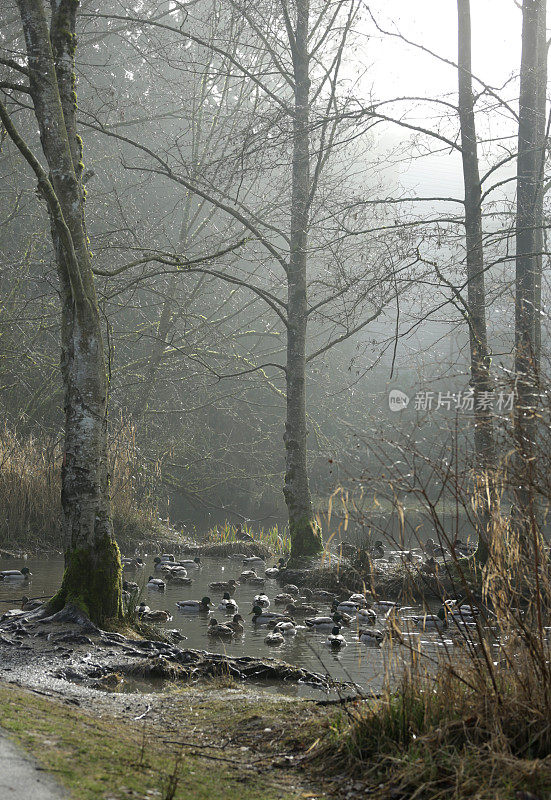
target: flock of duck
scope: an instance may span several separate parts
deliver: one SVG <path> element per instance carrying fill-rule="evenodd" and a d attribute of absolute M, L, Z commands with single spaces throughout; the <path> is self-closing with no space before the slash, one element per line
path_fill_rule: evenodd
<path fill-rule="evenodd" d="M 369 598 L 369 593 L 356 593 L 344 598 L 328 591 L 285 584 L 280 592 L 270 598 L 264 591 L 255 595 L 246 614 L 253 629 L 266 628 L 265 644 L 279 646 L 299 631 L 314 631 L 328 634 L 324 643 L 332 649 L 340 649 L 348 645 L 344 632 L 354 632 L 355 638 L 366 645 L 378 647 L 397 630 L 396 622 L 399 614 L 401 621 L 422 631 L 444 631 L 453 623 L 466 626 L 476 624 L 476 610 L 458 600 L 447 600 L 436 613 L 415 614 L 413 608 L 401 607 L 394 601 Z M 208 584 L 209 590 L 220 595 L 220 599 L 212 600 L 208 594 L 198 599 L 179 600 L 175 603 L 178 613 L 190 615 L 202 615 L 208 619 L 207 636 L 230 641 L 245 632 L 246 621 L 234 596 L 244 584 L 264 590 L 267 581 L 277 578 L 287 565 L 282 557 L 274 566 L 267 567 L 264 558 L 233 555 L 227 558 L 241 560 L 241 572 L 238 578 L 214 581 Z M 168 585 L 190 586 L 195 578 L 187 574 L 202 569 L 201 558 L 177 560 L 173 554 L 165 554 L 154 559 L 154 574 L 148 577 L 146 585 L 149 590 L 162 593 Z M 143 601 L 136 606 L 138 616 L 145 621 L 168 622 L 173 618 L 169 611 L 152 609 Z M 138 570 L 146 565 L 140 559 L 124 558 L 123 565 L 125 572 Z M 135 596 L 139 589 L 138 584 L 132 581 L 123 581 L 128 602 Z M 328 609 L 324 614 L 319 611 L 324 606 Z"/>

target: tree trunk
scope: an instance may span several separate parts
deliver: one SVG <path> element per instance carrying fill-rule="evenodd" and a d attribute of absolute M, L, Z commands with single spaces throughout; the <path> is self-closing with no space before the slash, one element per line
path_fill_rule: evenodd
<path fill-rule="evenodd" d="M 486 322 L 486 306 L 481 195 L 472 81 L 470 0 L 458 0 L 458 105 L 460 124 L 464 186 L 466 250 L 468 300 L 468 319 L 470 343 L 471 375 L 471 385 L 474 391 L 474 443 L 477 468 L 491 484 L 495 465 L 495 448 L 490 404 L 483 403 L 484 393 L 492 391 L 490 372 L 491 359 L 488 348 Z M 488 557 L 490 511 L 485 492 L 481 492 L 484 498 L 479 521 L 479 539 L 477 551 L 477 559 L 485 564 Z"/>
<path fill-rule="evenodd" d="M 42 0 L 18 0 L 27 49 L 30 89 L 44 153 L 50 172 L 50 180 L 42 180 L 41 187 L 48 204 L 61 289 L 61 334 L 62 344 L 61 367 L 65 393 L 65 444 L 62 474 L 62 522 L 66 551 L 66 566 L 61 588 L 51 602 L 54 610 L 70 604 L 76 605 L 97 623 L 121 613 L 121 564 L 119 551 L 113 537 L 108 486 L 107 437 L 107 382 L 101 325 L 84 220 L 84 193 L 80 177 L 82 170 L 82 145 L 76 131 L 76 105 L 74 59 L 76 46 L 75 27 L 78 4 L 71 0 L 53 1 L 50 31 Z"/>
<path fill-rule="evenodd" d="M 546 13 L 546 0 L 523 0 L 522 49 L 520 83 L 517 174 L 515 337 L 515 368 L 516 384 L 515 407 L 515 444 L 516 448 L 515 503 L 519 526 L 521 532 L 534 517 L 534 495 L 531 477 L 531 469 L 536 434 L 537 354 L 540 321 L 537 314 L 538 298 L 537 286 L 541 284 L 541 277 L 537 274 L 542 262 L 538 255 L 541 250 L 543 162 L 543 134 L 545 123 L 545 91 L 541 90 L 539 75 L 544 59 L 543 50 L 546 46 L 544 21 Z"/>
<path fill-rule="evenodd" d="M 294 79 L 293 147 L 290 252 L 288 268 L 288 311 L 286 381 L 287 395 L 287 411 L 284 438 L 286 453 L 286 466 L 284 494 L 288 512 L 293 558 L 318 553 L 321 549 L 321 535 L 314 521 L 307 469 L 307 435 L 305 390 L 307 307 L 307 258 L 310 193 L 309 116 L 309 74 L 308 31 L 309 9 L 308 0 L 298 0 L 296 30 L 291 46 L 293 57 Z"/>

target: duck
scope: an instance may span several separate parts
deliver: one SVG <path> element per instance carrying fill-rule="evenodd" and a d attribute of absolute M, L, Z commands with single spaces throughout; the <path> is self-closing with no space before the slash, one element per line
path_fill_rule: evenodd
<path fill-rule="evenodd" d="M 31 599 L 26 596 L 23 596 L 21 602 L 21 610 L 26 611 L 32 611 L 37 609 L 43 606 L 44 602 L 38 599 Z"/>
<path fill-rule="evenodd" d="M 268 578 L 275 578 L 279 575 L 280 571 L 277 567 L 274 566 L 265 570 L 265 576 Z"/>
<path fill-rule="evenodd" d="M 376 613 L 372 609 L 368 608 L 359 608 L 356 613 L 356 617 L 359 623 L 362 624 L 373 625 L 376 620 Z"/>
<path fill-rule="evenodd" d="M 126 557 L 122 557 L 121 560 L 122 566 L 124 571 L 134 571 L 142 568 L 145 566 L 145 562 L 141 558 L 133 557 L 135 558 Z"/>
<path fill-rule="evenodd" d="M 197 556 L 193 559 L 179 560 L 178 565 L 187 569 L 200 569 L 202 566 L 201 560 L 199 556 Z"/>
<path fill-rule="evenodd" d="M 315 606 L 304 604 L 300 604 L 290 603 L 284 608 L 284 613 L 292 617 L 296 616 L 299 617 L 310 617 L 314 616 L 318 614 L 318 610 Z"/>
<path fill-rule="evenodd" d="M 210 597 L 206 596 L 199 600 L 191 600 L 177 601 L 175 605 L 179 608 L 179 610 L 185 613 L 204 613 L 209 611 L 209 607 L 212 605 Z"/>
<path fill-rule="evenodd" d="M 433 538 L 428 538 L 423 548 L 428 557 L 447 557 L 450 555 L 448 550 L 444 547 L 436 543 Z"/>
<path fill-rule="evenodd" d="M 135 609 L 138 616 L 141 616 L 145 614 L 150 612 L 150 607 L 144 602 L 146 601 L 142 601 Z"/>
<path fill-rule="evenodd" d="M 356 619 L 355 612 L 351 614 L 341 609 L 339 612 L 338 605 L 335 601 L 331 607 L 331 615 L 338 613 L 340 617 L 340 625 L 349 627 Z"/>
<path fill-rule="evenodd" d="M 292 636 L 296 634 L 296 626 L 294 622 L 290 620 L 276 622 L 274 627 L 274 631 L 278 632 L 285 636 Z"/>
<path fill-rule="evenodd" d="M 366 630 L 360 629 L 358 635 L 359 641 L 366 645 L 371 646 L 380 647 L 385 637 L 384 633 L 381 631 L 376 629 L 370 630 Z"/>
<path fill-rule="evenodd" d="M 358 609 L 358 604 L 349 600 L 347 601 L 343 601 L 337 604 L 336 609 L 337 613 L 344 613 L 348 614 L 355 615 Z"/>
<path fill-rule="evenodd" d="M 165 581 L 159 578 L 154 578 L 153 576 L 149 576 L 147 586 L 149 589 L 153 589 L 159 591 L 164 591 L 166 587 Z"/>
<path fill-rule="evenodd" d="M 31 571 L 26 567 L 24 567 L 20 570 L 8 570 L 0 571 L 0 580 L 4 580 L 6 582 L 20 582 L 28 581 L 32 575 Z"/>
<path fill-rule="evenodd" d="M 139 587 L 137 583 L 132 581 L 123 580 L 122 586 L 123 590 L 131 593 L 133 592 L 137 592 L 139 591 Z"/>
<path fill-rule="evenodd" d="M 274 597 L 274 603 L 277 605 L 286 605 L 290 603 L 293 603 L 294 599 L 293 595 L 289 593 L 280 593 Z"/>
<path fill-rule="evenodd" d="M 293 584 L 285 584 L 283 587 L 284 592 L 286 592 L 295 596 L 299 595 L 299 588 L 297 585 Z"/>
<path fill-rule="evenodd" d="M 182 586 L 191 586 L 194 580 L 179 573 L 173 573 L 171 570 L 166 576 L 167 580 L 172 584 Z"/>
<path fill-rule="evenodd" d="M 208 635 L 215 636 L 219 638 L 230 639 L 234 637 L 235 635 L 233 628 L 228 625 L 223 624 L 219 624 L 215 618 L 211 618 L 208 625 L 207 630 Z"/>
<path fill-rule="evenodd" d="M 425 573 L 429 575 L 436 575 L 439 570 L 439 566 L 434 557 L 430 556 L 427 560 L 421 567 L 421 570 Z"/>
<path fill-rule="evenodd" d="M 313 599 L 325 602 L 332 603 L 336 598 L 336 594 L 320 589 L 312 589 L 311 599 Z"/>
<path fill-rule="evenodd" d="M 305 623 L 308 628 L 318 631 L 331 631 L 335 625 L 339 624 L 342 620 L 342 615 L 336 613 L 332 616 L 322 616 L 311 618 L 306 618 Z"/>
<path fill-rule="evenodd" d="M 365 607 L 367 604 L 367 600 L 364 594 L 358 593 L 353 593 L 349 598 L 349 602 L 353 602 L 357 604 L 358 607 Z"/>
<path fill-rule="evenodd" d="M 333 649 L 339 649 L 347 645 L 347 643 L 344 637 L 341 633 L 341 628 L 337 625 L 335 625 L 326 640 L 326 644 Z"/>
<path fill-rule="evenodd" d="M 428 614 L 413 616 L 412 618 L 415 626 L 423 630 L 445 630 L 448 626 L 447 615 L 444 605 L 439 610 L 437 614 Z"/>
<path fill-rule="evenodd" d="M 399 604 L 393 601 L 383 600 L 377 600 L 372 605 L 372 609 L 378 614 L 383 614 L 387 615 L 396 611 L 400 608 Z"/>
<path fill-rule="evenodd" d="M 257 556 L 252 556 L 243 558 L 243 567 L 258 567 L 265 568 L 265 559 Z"/>
<path fill-rule="evenodd" d="M 147 621 L 158 622 L 167 622 L 173 619 L 169 612 L 164 610 L 149 610 L 140 615 Z"/>
<path fill-rule="evenodd" d="M 239 610 L 237 603 L 233 600 L 228 592 L 224 592 L 223 597 L 218 606 L 218 610 L 230 614 L 238 614 Z"/>
<path fill-rule="evenodd" d="M 252 614 L 252 621 L 253 625 L 267 625 L 271 622 L 283 621 L 287 621 L 288 617 L 283 614 L 266 610 L 257 605 L 253 607 Z"/>
<path fill-rule="evenodd" d="M 239 584 L 235 579 L 231 579 L 227 581 L 217 581 L 209 583 L 209 588 L 216 591 L 225 591 L 233 593 L 239 585 Z"/>
<path fill-rule="evenodd" d="M 238 613 L 233 616 L 232 620 L 226 623 L 227 626 L 232 628 L 235 634 L 242 634 L 244 631 L 244 626 L 243 624 L 244 620 L 242 616 Z"/>
<path fill-rule="evenodd" d="M 253 602 L 253 606 L 259 606 L 263 608 L 270 608 L 270 600 L 266 594 L 259 594 L 255 596 Z"/>
<path fill-rule="evenodd" d="M 253 586 L 260 587 L 264 587 L 265 583 L 265 579 L 257 576 L 249 579 L 249 584 Z"/>
<path fill-rule="evenodd" d="M 242 582 L 248 582 L 252 579 L 254 579 L 258 578 L 257 573 L 253 570 L 244 570 L 241 574 L 239 580 Z"/>
<path fill-rule="evenodd" d="M 284 643 L 285 639 L 282 633 L 274 631 L 272 631 L 265 637 L 264 641 L 267 645 L 274 646 L 278 646 Z"/>
<path fill-rule="evenodd" d="M 381 542 L 379 539 L 370 550 L 370 554 L 372 559 L 376 560 L 385 558 L 385 552 L 382 540 Z"/>

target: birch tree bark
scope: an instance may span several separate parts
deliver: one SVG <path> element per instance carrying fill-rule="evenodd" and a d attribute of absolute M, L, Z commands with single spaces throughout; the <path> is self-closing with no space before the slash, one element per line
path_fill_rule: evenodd
<path fill-rule="evenodd" d="M 490 371 L 491 360 L 487 341 L 484 257 L 482 217 L 482 193 L 479 170 L 472 78 L 470 0 L 458 0 L 458 105 L 460 124 L 462 161 L 464 182 L 465 228 L 467 277 L 467 320 L 469 328 L 471 383 L 474 393 L 474 442 L 477 467 L 483 474 L 483 480 L 492 481 L 492 473 L 495 467 L 495 451 L 491 410 L 491 404 L 480 403 L 485 394 L 492 390 Z M 480 519 L 477 559 L 485 563 L 488 557 L 488 528 L 490 509 L 486 498 L 493 493 L 482 492 L 483 498 Z"/>
<path fill-rule="evenodd" d="M 5 107 L 0 110 L 6 130 L 37 175 L 40 193 L 47 203 L 58 270 L 61 300 L 61 368 L 65 393 L 65 441 L 62 474 L 62 524 L 66 550 L 62 586 L 50 603 L 56 611 L 67 605 L 76 605 L 97 623 L 121 613 L 121 562 L 111 523 L 106 439 L 108 387 L 101 326 L 84 217 L 85 196 L 82 181 L 82 143 L 76 129 L 76 100 L 74 66 L 76 43 L 75 31 L 78 3 L 73 0 L 52 0 L 49 24 L 43 0 L 18 0 L 26 48 L 29 87 L 48 174 L 18 133 Z"/>

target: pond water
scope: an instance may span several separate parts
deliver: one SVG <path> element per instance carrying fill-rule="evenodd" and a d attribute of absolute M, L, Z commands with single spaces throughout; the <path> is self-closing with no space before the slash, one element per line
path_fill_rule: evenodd
<path fill-rule="evenodd" d="M 253 628 L 250 616 L 254 595 L 265 592 L 271 600 L 283 590 L 275 579 L 267 579 L 264 589 L 244 584 L 238 586 L 233 596 L 245 621 L 245 633 L 230 642 L 221 641 L 207 635 L 208 615 L 182 614 L 175 605 L 179 600 L 199 599 L 208 594 L 216 608 L 211 615 L 222 623 L 226 616 L 216 609 L 223 593 L 208 588 L 210 582 L 238 578 L 242 570 L 242 562 L 233 558 L 201 558 L 201 569 L 187 571 L 194 583 L 189 587 L 175 586 L 168 583 L 164 593 L 146 588 L 148 575 L 162 576 L 160 572 L 154 572 L 152 556 L 144 556 L 146 568 L 125 573 L 125 578 L 136 581 L 140 586 L 140 596 L 151 608 L 168 610 L 174 617 L 165 627 L 179 630 L 187 639 L 178 646 L 219 652 L 234 656 L 273 657 L 318 673 L 326 674 L 336 681 L 351 681 L 367 692 L 379 692 L 389 671 L 398 675 L 411 659 L 410 649 L 399 645 L 388 643 L 379 648 L 366 645 L 358 641 L 356 627 L 342 628 L 348 646 L 334 653 L 326 644 L 328 632 L 320 632 L 300 627 L 296 636 L 287 637 L 282 645 L 275 647 L 265 644 L 266 627 Z M 0 583 L 0 614 L 9 608 L 20 607 L 22 595 L 34 598 L 50 597 L 59 587 L 63 571 L 63 559 L 29 559 L 25 561 L 0 559 L 0 569 L 19 569 L 26 564 L 33 576 L 27 584 Z M 420 646 L 432 662 L 445 649 L 453 647 L 451 640 L 441 638 L 437 633 L 415 633 L 411 634 L 412 646 Z M 312 695 L 308 687 L 288 686 L 286 691 L 302 695 Z M 329 604 L 314 602 L 320 614 L 327 615 L 329 611 Z M 401 611 L 404 617 L 410 616 L 420 609 L 407 608 Z M 381 617 L 375 627 L 384 629 L 385 621 Z M 272 601 L 271 610 L 283 611 L 283 606 L 274 606 Z"/>

